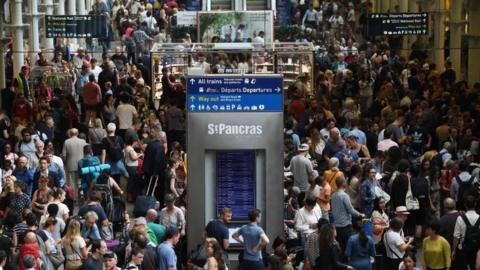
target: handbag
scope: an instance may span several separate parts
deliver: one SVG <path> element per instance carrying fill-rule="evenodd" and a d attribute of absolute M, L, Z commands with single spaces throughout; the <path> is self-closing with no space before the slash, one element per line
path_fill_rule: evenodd
<path fill-rule="evenodd" d="M 410 177 L 408 177 L 408 190 L 405 199 L 405 205 L 408 210 L 418 210 L 420 207 L 418 199 L 414 197 L 412 192 L 411 187 Z"/>
<path fill-rule="evenodd" d="M 52 263 L 55 269 L 57 269 L 64 264 L 65 260 L 65 258 L 62 252 L 61 248 L 57 247 L 57 252 L 55 253 L 49 253 L 48 256 L 49 259 Z"/>

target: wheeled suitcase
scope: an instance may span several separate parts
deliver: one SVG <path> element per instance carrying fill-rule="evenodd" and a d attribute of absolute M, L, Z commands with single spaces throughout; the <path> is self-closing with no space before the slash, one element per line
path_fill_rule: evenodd
<path fill-rule="evenodd" d="M 133 212 L 134 217 L 138 217 L 145 216 L 148 210 L 150 209 L 154 209 L 157 203 L 158 203 L 154 195 L 156 189 L 158 184 L 159 177 L 157 176 L 151 176 L 149 182 L 145 195 L 137 196 L 136 200 L 135 201 Z M 153 183 L 153 188 L 151 188 L 151 187 Z"/>

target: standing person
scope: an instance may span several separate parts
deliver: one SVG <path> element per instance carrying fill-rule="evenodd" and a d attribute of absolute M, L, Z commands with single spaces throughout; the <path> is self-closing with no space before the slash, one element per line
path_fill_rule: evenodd
<path fill-rule="evenodd" d="M 79 190 L 78 175 L 78 163 L 83 157 L 83 147 L 87 144 L 85 140 L 78 138 L 79 131 L 75 128 L 69 130 L 69 134 L 70 138 L 65 141 L 62 151 L 62 156 L 66 163 L 67 175 L 67 179 L 68 183 L 72 186 L 77 194 Z"/>
<path fill-rule="evenodd" d="M 352 233 L 352 216 L 357 217 L 365 217 L 365 215 L 359 212 L 353 208 L 349 195 L 345 192 L 346 186 L 346 182 L 345 178 L 341 177 L 342 178 L 337 178 L 336 182 L 337 190 L 332 196 L 331 204 L 332 206 L 333 224 L 336 228 L 337 236 L 337 240 L 342 248 L 342 252 L 345 250 L 347 242 Z"/>
<path fill-rule="evenodd" d="M 324 224 L 320 229 L 318 240 L 319 240 L 319 255 L 316 259 L 315 266 L 316 264 L 316 270 L 353 270 L 352 267 L 342 263 L 340 259 L 342 253 L 341 248 L 338 243 L 335 239 L 336 235 L 335 227 L 331 224 Z"/>
<path fill-rule="evenodd" d="M 474 270 L 475 262 L 475 255 L 478 250 L 478 246 L 475 248 L 475 240 L 477 240 L 480 223 L 480 215 L 475 211 L 476 207 L 476 198 L 472 196 L 467 196 L 464 200 L 467 211 L 457 218 L 454 231 L 453 250 L 452 257 L 455 261 L 455 265 L 456 269 L 467 269 L 467 266 Z"/>
<path fill-rule="evenodd" d="M 95 74 L 89 74 L 89 82 L 82 87 L 82 91 L 83 101 L 85 108 L 86 113 L 85 122 L 91 126 L 91 122 L 95 120 L 98 107 L 102 99 L 102 95 L 100 87 L 96 82 Z"/>
<path fill-rule="evenodd" d="M 456 210 L 456 201 L 451 198 L 446 198 L 443 203 L 443 208 L 445 213 L 441 218 L 439 222 L 440 223 L 440 227 L 439 234 L 446 239 L 449 243 L 452 248 L 453 246 L 454 232 L 455 226 L 457 219 L 461 214 L 461 212 Z"/>
<path fill-rule="evenodd" d="M 13 170 L 12 175 L 16 177 L 16 181 L 17 180 L 26 184 L 27 188 L 27 193 L 31 198 L 33 191 L 33 178 L 34 174 L 32 170 L 27 167 L 28 162 L 28 158 L 25 156 L 20 156 L 17 161 L 17 165 L 15 169 Z"/>
<path fill-rule="evenodd" d="M 159 266 L 158 270 L 177 270 L 176 264 L 177 266 L 177 258 L 175 253 L 174 246 L 179 242 L 180 236 L 180 231 L 176 228 L 168 228 L 165 234 L 165 241 L 157 247 L 157 254 L 158 266 Z"/>
<path fill-rule="evenodd" d="M 156 197 L 162 205 L 166 187 L 163 178 L 167 163 L 167 157 L 166 157 L 163 144 L 161 140 L 162 138 L 162 132 L 161 127 L 155 125 L 151 127 L 152 141 L 149 142 L 145 151 L 144 156 L 143 170 L 146 180 L 149 181 L 151 177 L 155 175 L 159 177 L 158 186 Z"/>
<path fill-rule="evenodd" d="M 143 250 L 138 248 L 134 248 L 131 253 L 131 258 L 127 265 L 126 269 L 131 270 L 138 270 L 140 265 L 142 265 L 142 264 L 144 257 L 144 252 Z"/>
<path fill-rule="evenodd" d="M 114 179 L 119 183 L 119 179 L 122 174 L 127 180 L 129 176 L 125 166 L 123 158 L 124 158 L 123 151 L 124 147 L 124 143 L 121 137 L 115 135 L 116 127 L 115 123 L 109 123 L 107 126 L 107 137 L 103 138 L 102 141 L 103 146 L 101 158 L 101 163 L 103 164 L 108 163 L 111 167 L 111 174 Z"/>
<path fill-rule="evenodd" d="M 207 261 L 204 267 L 204 269 L 209 270 L 223 270 L 227 269 L 226 264 L 225 262 L 224 262 L 222 249 L 219 244 L 215 238 L 208 238 L 206 239 L 207 245 L 207 257 L 208 255 Z"/>
<path fill-rule="evenodd" d="M 347 246 L 345 253 L 349 260 L 349 262 L 355 270 L 372 270 L 373 266 L 371 261 L 371 257 L 375 257 L 376 255 L 374 242 L 370 236 L 367 236 L 363 228 L 363 224 L 360 220 L 355 223 L 355 229 L 358 233 L 350 237 L 348 241 Z"/>
<path fill-rule="evenodd" d="M 386 269 L 398 269 L 399 266 L 406 251 L 412 249 L 412 243 L 415 238 L 409 237 L 404 238 L 400 233 L 402 229 L 404 223 L 400 218 L 396 217 L 390 221 L 390 230 L 384 234 L 384 243 L 386 250 L 387 256 L 385 257 L 386 261 Z"/>
<path fill-rule="evenodd" d="M 205 229 L 205 237 L 211 237 L 215 238 L 222 248 L 226 256 L 227 254 L 226 250 L 229 248 L 229 234 L 227 225 L 229 224 L 232 219 L 232 212 L 231 208 L 222 208 L 219 218 L 211 221 L 208 223 Z"/>
<path fill-rule="evenodd" d="M 440 227 L 440 223 L 437 221 L 432 221 L 427 227 L 427 234 L 430 235 L 423 240 L 422 250 L 424 269 L 430 270 L 449 269 L 451 265 L 451 249 L 449 244 L 446 239 L 439 235 Z"/>
<path fill-rule="evenodd" d="M 26 66 L 22 66 L 19 74 L 14 78 L 13 85 L 17 87 L 18 91 L 18 93 L 25 97 L 25 98 L 28 102 L 33 103 L 34 101 L 34 94 L 33 90 L 29 85 L 28 80 L 29 82 L 31 72 L 30 67 Z"/>
<path fill-rule="evenodd" d="M 294 185 L 300 189 L 301 193 L 298 197 L 298 202 L 303 202 L 304 196 L 305 198 L 305 193 L 308 189 L 309 185 L 308 180 L 311 175 L 313 171 L 313 167 L 311 161 L 306 157 L 310 147 L 306 144 L 301 144 L 298 148 L 298 154 L 294 157 L 292 159 L 290 163 L 290 169 L 293 175 L 294 179 Z"/>
<path fill-rule="evenodd" d="M 94 240 L 91 247 L 91 252 L 88 256 L 86 260 L 79 269 L 78 267 L 77 270 L 104 270 L 104 255 L 107 253 L 108 249 L 105 241 L 103 240 Z"/>
<path fill-rule="evenodd" d="M 295 229 L 300 233 L 302 242 L 306 241 L 307 237 L 312 233 L 317 230 L 318 220 L 322 218 L 322 213 L 320 208 L 317 203 L 315 198 L 309 197 L 305 199 L 305 205 L 300 209 L 296 212 L 295 219 Z"/>
<path fill-rule="evenodd" d="M 115 114 L 119 124 L 118 136 L 119 135 L 123 140 L 126 130 L 132 126 L 134 120 L 138 115 L 137 111 L 135 107 L 129 103 L 130 98 L 129 95 L 125 94 L 121 94 L 119 97 L 120 103 L 117 108 Z"/>
<path fill-rule="evenodd" d="M 65 270 L 74 270 L 82 265 L 82 260 L 88 256 L 88 252 L 85 241 L 82 237 L 80 231 L 80 225 L 79 221 L 75 220 L 71 220 L 68 226 L 67 231 L 65 235 L 62 239 L 62 247 L 65 253 L 66 263 Z"/>
<path fill-rule="evenodd" d="M 261 211 L 257 209 L 249 211 L 248 218 L 250 223 L 241 227 L 240 229 L 233 234 L 233 238 L 244 246 L 244 254 L 242 266 L 242 269 L 247 270 L 263 270 L 264 268 L 263 260 L 262 255 L 262 248 L 269 244 L 269 240 L 267 236 L 263 230 L 260 226 L 261 220 Z M 243 240 L 239 237 L 242 236 Z"/>
<path fill-rule="evenodd" d="M 141 148 L 141 144 L 137 136 L 136 138 L 130 137 L 126 139 L 126 143 L 124 151 L 125 157 L 125 163 L 127 171 L 130 177 L 129 177 L 127 185 L 127 200 L 130 202 L 135 202 L 137 195 L 139 195 L 138 185 L 139 178 L 137 174 L 139 159 L 143 158 L 143 153 L 137 153 L 134 148 Z"/>

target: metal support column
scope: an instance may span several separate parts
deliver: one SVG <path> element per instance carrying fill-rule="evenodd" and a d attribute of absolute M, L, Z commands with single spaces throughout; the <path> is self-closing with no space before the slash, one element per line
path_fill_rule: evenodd
<path fill-rule="evenodd" d="M 433 23 L 434 27 L 433 31 L 434 37 L 433 56 L 433 60 L 437 67 L 437 70 L 442 71 L 444 68 L 444 63 L 445 57 L 444 53 L 445 33 L 445 4 L 444 0 L 435 0 L 434 11 L 434 19 Z"/>
<path fill-rule="evenodd" d="M 39 22 L 40 18 L 45 14 L 38 12 L 38 0 L 29 0 L 29 10 L 30 14 L 27 15 L 30 19 L 31 26 L 29 28 L 29 42 L 31 47 L 30 50 L 30 59 L 32 62 L 32 66 L 36 58 L 36 53 L 40 52 L 39 35 Z"/>
<path fill-rule="evenodd" d="M 480 44 L 480 1 L 476 1 L 470 0 L 468 3 L 468 25 L 469 23 L 468 32 L 469 30 L 468 37 L 469 39 L 468 44 L 469 48 L 468 55 L 468 81 L 470 85 L 477 82 L 480 82 Z"/>

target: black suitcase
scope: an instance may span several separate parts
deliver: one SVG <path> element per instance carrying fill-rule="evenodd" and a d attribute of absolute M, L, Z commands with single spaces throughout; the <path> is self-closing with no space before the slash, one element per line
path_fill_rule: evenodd
<path fill-rule="evenodd" d="M 140 217 L 145 216 L 148 210 L 150 209 L 154 209 L 157 203 L 157 201 L 154 195 L 155 190 L 158 184 L 159 177 L 157 176 L 152 176 L 149 181 L 149 183 L 146 191 L 146 195 L 137 196 L 134 206 L 133 213 L 134 217 Z M 152 185 L 153 182 L 153 189 L 152 187 L 150 194 L 149 192 Z"/>

